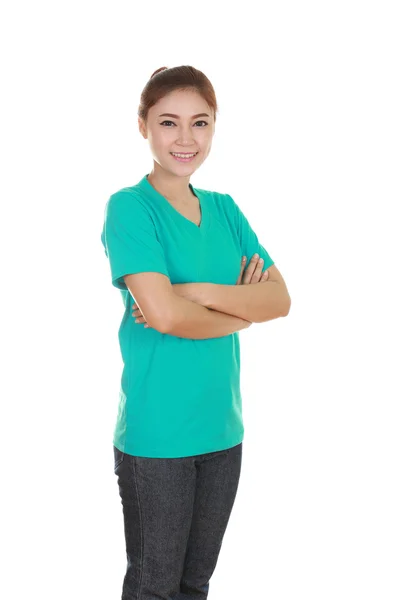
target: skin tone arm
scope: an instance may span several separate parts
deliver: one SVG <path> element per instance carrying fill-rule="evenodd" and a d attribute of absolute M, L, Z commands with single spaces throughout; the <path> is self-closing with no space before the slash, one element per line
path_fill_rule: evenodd
<path fill-rule="evenodd" d="M 254 322 L 259 323 L 287 315 L 290 307 L 290 301 L 284 287 L 276 281 L 259 282 L 254 286 L 235 286 L 206 283 L 193 283 L 189 289 L 185 291 L 185 297 L 207 308 L 220 311 L 229 314 Z"/>
<path fill-rule="evenodd" d="M 184 302 L 179 311 L 181 318 L 179 323 L 175 325 L 167 332 L 180 337 L 186 337 L 194 339 L 205 339 L 224 336 L 248 327 L 253 323 L 235 315 L 231 315 L 210 308 L 204 307 L 209 313 L 203 311 L 202 314 L 192 307 L 188 308 L 188 303 Z M 267 270 L 262 273 L 262 262 L 258 260 L 258 255 L 254 255 L 245 271 L 244 272 L 245 256 L 236 285 L 254 284 L 262 281 L 266 282 L 269 278 L 269 271 Z M 196 289 L 193 284 L 173 284 L 174 293 L 182 299 L 189 300 L 192 305 L 195 301 L 200 306 L 202 305 L 195 298 Z M 140 323 L 145 323 L 145 327 L 149 327 L 139 309 L 135 303 L 131 308 L 135 309 L 132 316 L 137 317 L 135 322 Z M 192 319 L 191 314 L 195 317 L 192 325 L 188 324 L 188 319 Z M 264 318 L 263 322 L 277 317 L 272 317 Z M 197 322 L 200 314 L 200 323 Z M 205 284 L 199 284 L 200 287 Z"/>
<path fill-rule="evenodd" d="M 169 328 L 166 333 L 179 337 L 195 339 L 204 339 L 215 338 L 225 336 L 249 327 L 253 322 L 245 319 L 203 306 L 199 303 L 188 298 L 189 294 L 193 298 L 193 292 L 188 293 L 189 288 L 181 288 L 176 292 L 178 303 L 176 306 L 179 317 Z M 264 318 L 262 322 L 274 319 L 277 317 L 271 317 L 269 318 Z M 177 284 L 176 285 L 188 286 L 192 284 Z M 262 285 L 261 282 L 255 285 Z"/>
<path fill-rule="evenodd" d="M 174 292 L 185 295 L 184 297 L 197 303 L 207 308 L 230 314 L 254 322 L 260 323 L 287 315 L 290 309 L 291 301 L 286 285 L 281 274 L 275 265 L 271 265 L 268 270 L 269 274 L 267 281 L 262 280 L 255 285 L 224 285 L 209 283 L 198 283 L 178 284 L 174 285 Z"/>
<path fill-rule="evenodd" d="M 180 294 L 175 294 L 174 305 L 174 314 L 177 315 L 174 322 L 165 327 L 156 329 L 162 333 L 167 333 L 179 337 L 193 339 L 208 339 L 226 336 L 249 327 L 252 323 L 248 321 L 232 315 L 206 308 L 197 303 L 186 298 L 184 290 L 181 287 Z M 135 323 L 144 323 L 144 328 L 150 328 L 136 303 L 132 305 L 133 311 L 132 316 L 135 317 Z"/>
<path fill-rule="evenodd" d="M 210 309 L 188 299 L 177 295 L 175 301 L 175 319 L 170 325 L 165 333 L 179 337 L 194 339 L 205 339 L 222 337 L 232 334 L 233 332 L 248 328 L 252 323 L 239 317 Z"/>

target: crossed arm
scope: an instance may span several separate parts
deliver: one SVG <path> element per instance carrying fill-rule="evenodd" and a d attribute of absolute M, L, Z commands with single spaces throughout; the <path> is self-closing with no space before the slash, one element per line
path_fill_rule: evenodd
<path fill-rule="evenodd" d="M 255 284 L 241 285 L 224 285 L 209 283 L 190 283 L 173 285 L 174 293 L 210 309 L 232 315 L 251 322 L 259 323 L 287 315 L 290 309 L 291 301 L 285 282 L 276 266 L 269 266 L 269 280 Z"/>
<path fill-rule="evenodd" d="M 172 324 L 167 333 L 181 337 L 189 337 L 195 339 L 204 339 L 223 336 L 247 328 L 254 322 L 260 323 L 287 315 L 290 309 L 291 301 L 284 281 L 276 266 L 272 265 L 269 269 L 269 280 L 254 284 L 242 285 L 223 285 L 208 283 L 194 283 L 176 284 L 172 285 L 175 295 L 191 302 L 182 302 L 182 311 L 177 311 L 182 317 L 179 321 Z"/>
<path fill-rule="evenodd" d="M 163 317 L 158 326 L 153 325 L 158 331 L 178 337 L 194 339 L 207 339 L 225 336 L 249 327 L 254 322 L 260 323 L 287 315 L 290 308 L 290 298 L 284 280 L 275 265 L 271 265 L 268 270 L 269 274 L 268 280 L 253 284 L 231 285 L 223 285 L 207 283 L 197 283 L 173 284 L 172 288 L 175 300 L 170 305 L 173 310 L 169 318 Z M 126 275 L 124 279 L 135 298 L 136 290 L 140 289 L 140 280 L 143 274 Z M 154 276 L 161 277 L 156 273 L 145 273 L 146 278 L 150 276 L 146 291 Z M 135 303 L 131 308 L 137 308 Z"/>

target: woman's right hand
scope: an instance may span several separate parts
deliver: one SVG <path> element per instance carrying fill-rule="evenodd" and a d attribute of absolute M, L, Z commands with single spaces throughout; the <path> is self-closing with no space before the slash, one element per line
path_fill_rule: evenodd
<path fill-rule="evenodd" d="M 248 266 L 244 272 L 244 268 L 247 258 L 243 257 L 245 260 L 242 260 L 241 268 L 239 276 L 237 280 L 236 285 L 259 283 L 268 280 L 269 273 L 267 269 L 263 274 L 262 270 L 264 263 L 262 259 L 259 259 L 258 254 L 254 254 L 250 261 Z"/>

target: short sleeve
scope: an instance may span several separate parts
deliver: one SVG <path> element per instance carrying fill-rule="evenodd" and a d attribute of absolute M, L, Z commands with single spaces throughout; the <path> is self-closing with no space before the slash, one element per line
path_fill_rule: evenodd
<path fill-rule="evenodd" d="M 112 284 L 119 289 L 128 290 L 123 278 L 124 275 L 142 272 L 159 272 L 169 277 L 164 252 L 156 234 L 155 226 L 148 211 L 139 198 L 129 191 L 119 191 L 112 195 L 106 205 L 104 213 L 104 224 L 101 239 L 110 267 Z"/>
<path fill-rule="evenodd" d="M 242 256 L 246 256 L 247 260 L 246 267 L 250 260 L 255 253 L 259 253 L 260 258 L 264 258 L 263 271 L 275 263 L 265 248 L 259 241 L 255 232 L 252 228 L 248 220 L 230 195 L 226 194 L 231 204 L 231 209 L 233 212 L 233 216 L 241 247 Z"/>

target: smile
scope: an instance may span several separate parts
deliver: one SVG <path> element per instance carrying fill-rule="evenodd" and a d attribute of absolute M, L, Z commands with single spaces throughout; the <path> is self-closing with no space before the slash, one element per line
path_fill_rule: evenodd
<path fill-rule="evenodd" d="M 197 156 L 198 152 L 189 154 L 187 153 L 171 153 L 173 152 L 169 153 L 174 157 L 174 159 L 180 162 L 189 162 L 195 158 Z"/>

